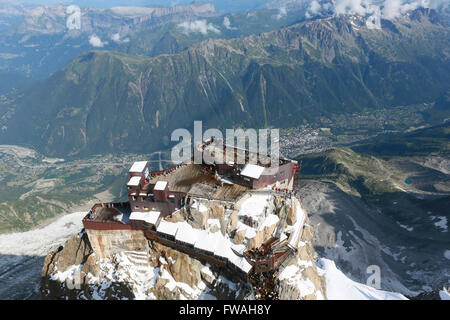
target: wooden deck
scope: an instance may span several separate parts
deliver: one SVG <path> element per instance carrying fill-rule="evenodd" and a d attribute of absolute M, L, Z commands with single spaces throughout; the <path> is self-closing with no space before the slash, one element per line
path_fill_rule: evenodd
<path fill-rule="evenodd" d="M 190 189 L 193 184 L 200 183 L 217 184 L 216 179 L 208 173 L 206 173 L 202 170 L 201 166 L 193 164 L 188 164 L 174 170 L 173 172 L 161 175 L 155 176 L 150 179 L 149 183 L 144 186 L 144 190 L 149 189 L 150 185 L 154 185 L 159 181 L 168 181 L 168 186 L 170 191 L 187 193 Z"/>
<path fill-rule="evenodd" d="M 124 215 L 125 217 L 122 218 L 123 222 L 127 224 L 127 219 L 130 213 L 130 208 L 128 207 L 108 207 L 98 206 L 94 208 L 93 221 L 110 222 L 118 222 L 117 217 Z"/>
<path fill-rule="evenodd" d="M 235 184 L 231 185 L 225 184 L 222 187 L 222 183 L 215 178 L 213 174 L 203 170 L 202 166 L 194 164 L 188 164 L 176 169 L 170 173 L 153 177 L 144 187 L 144 190 L 147 190 L 158 181 L 167 181 L 168 183 L 169 190 L 175 192 L 182 192 L 186 194 L 203 198 L 227 201 L 233 201 L 237 199 L 246 192 L 249 188 Z"/>

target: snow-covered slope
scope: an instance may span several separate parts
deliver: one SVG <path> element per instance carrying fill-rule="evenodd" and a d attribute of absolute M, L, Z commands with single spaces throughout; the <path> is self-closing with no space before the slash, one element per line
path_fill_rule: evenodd
<path fill-rule="evenodd" d="M 42 228 L 26 232 L 6 234 L 0 235 L 0 299 L 37 299 L 38 297 L 41 273 L 45 256 L 48 252 L 63 244 L 69 238 L 78 232 L 82 229 L 82 217 L 87 213 L 83 212 L 77 212 L 62 217 L 50 224 Z"/>
<path fill-rule="evenodd" d="M 443 300 L 450 300 L 450 292 L 445 288 L 439 292 L 440 299 Z"/>
<path fill-rule="evenodd" d="M 50 224 L 42 228 L 33 230 L 27 232 L 7 234 L 0 235 L 0 254 L 25 255 L 35 256 L 38 255 L 45 256 L 49 251 L 62 244 L 70 237 L 82 229 L 82 219 L 86 214 L 86 212 L 76 212 L 62 217 Z"/>
<path fill-rule="evenodd" d="M 350 279 L 337 269 L 335 263 L 331 260 L 322 258 L 317 262 L 317 266 L 326 279 L 326 284 L 327 298 L 330 300 L 408 300 L 402 294 L 378 290 L 374 288 L 354 281 Z"/>

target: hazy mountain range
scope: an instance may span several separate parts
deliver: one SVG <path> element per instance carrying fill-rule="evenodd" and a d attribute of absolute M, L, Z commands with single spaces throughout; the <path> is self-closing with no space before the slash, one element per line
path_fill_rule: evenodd
<path fill-rule="evenodd" d="M 4 93 L 23 84 L 47 77 L 68 63 L 81 53 L 97 48 L 124 52 L 134 55 L 153 56 L 166 53 L 176 53 L 186 49 L 193 44 L 209 38 L 233 38 L 277 29 L 301 19 L 304 13 L 300 8 L 282 16 L 278 16 L 279 9 L 265 9 L 249 12 L 218 12 L 213 4 L 196 2 L 167 7 L 159 6 L 133 6 L 129 4 L 104 8 L 86 7 L 76 7 L 67 5 L 35 6 L 19 4 L 12 2 L 0 2 L 0 93 Z"/>
<path fill-rule="evenodd" d="M 434 10 L 419 9 L 406 16 L 392 21 L 382 20 L 382 30 L 369 28 L 361 16 L 338 16 L 298 23 L 275 31 L 230 40 L 214 39 L 203 41 L 175 54 L 165 54 L 151 58 L 110 51 L 93 51 L 81 54 L 69 64 L 48 78 L 6 96 L 0 110 L 0 142 L 33 146 L 40 151 L 52 155 L 74 155 L 118 151 L 149 152 L 167 147 L 169 132 L 180 127 L 190 128 L 195 120 L 204 120 L 207 126 L 224 127 L 240 126 L 251 127 L 294 127 L 299 124 L 316 121 L 334 114 L 346 114 L 428 102 L 433 103 L 449 91 L 449 30 Z"/>

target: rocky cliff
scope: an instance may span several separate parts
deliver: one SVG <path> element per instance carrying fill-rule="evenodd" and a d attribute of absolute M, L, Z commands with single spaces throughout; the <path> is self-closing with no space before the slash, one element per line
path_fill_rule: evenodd
<path fill-rule="evenodd" d="M 40 293 L 42 299 L 196 299 L 234 299 L 255 298 L 255 293 L 250 285 L 228 271 L 198 260 L 188 255 L 138 235 L 139 231 L 103 231 L 89 235 L 84 231 L 70 238 L 66 243 L 46 256 L 42 273 Z M 315 252 L 310 243 L 313 232 L 312 226 L 305 225 L 297 255 L 279 272 L 276 286 L 281 299 L 324 299 L 326 295 L 324 282 L 315 265 Z M 92 243 L 89 239 L 95 239 Z"/>
<path fill-rule="evenodd" d="M 308 223 L 304 229 L 298 251 L 297 256 L 291 260 L 290 264 L 283 269 L 278 275 L 277 284 L 279 296 L 281 300 L 322 300 L 327 298 L 326 291 L 326 282 L 322 274 L 317 268 L 315 262 L 317 255 L 311 243 L 314 234 L 314 230 Z"/>
<path fill-rule="evenodd" d="M 149 241 L 144 243 L 138 241 L 133 244 L 146 246 L 145 250 L 136 251 L 126 250 L 101 258 L 93 250 L 86 232 L 82 232 L 68 240 L 65 245 L 47 255 L 42 272 L 40 295 L 42 299 L 169 299 L 241 299 L 250 293 L 250 287 L 227 273 L 194 259 L 183 253 L 157 243 Z M 123 234 L 119 232 L 115 236 L 117 241 Z"/>

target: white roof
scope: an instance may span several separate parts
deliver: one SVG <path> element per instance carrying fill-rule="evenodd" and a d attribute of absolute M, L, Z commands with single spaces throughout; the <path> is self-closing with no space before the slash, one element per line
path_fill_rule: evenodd
<path fill-rule="evenodd" d="M 246 273 L 247 273 L 251 270 L 252 266 L 244 257 L 239 257 L 235 254 L 232 252 L 229 256 L 229 261 L 237 267 Z"/>
<path fill-rule="evenodd" d="M 148 218 L 147 222 L 151 224 L 155 225 L 157 221 L 160 216 L 160 212 L 158 211 L 152 211 L 148 212 Z"/>
<path fill-rule="evenodd" d="M 247 164 L 241 172 L 240 174 L 243 176 L 249 177 L 255 179 L 259 179 L 265 168 L 257 165 L 249 164 Z"/>
<path fill-rule="evenodd" d="M 214 250 L 214 255 L 228 259 L 228 258 L 231 253 L 230 244 L 228 240 L 219 232 L 215 232 L 217 241 L 216 242 L 216 246 Z"/>
<path fill-rule="evenodd" d="M 180 223 L 180 225 L 178 228 L 175 238 L 177 241 L 181 241 L 189 244 L 194 245 L 198 237 L 198 231 L 193 229 L 191 225 L 190 225 L 186 222 L 182 222 L 184 223 Z"/>
<path fill-rule="evenodd" d="M 175 236 L 176 233 L 178 228 L 178 223 L 174 223 L 165 221 L 166 220 L 161 220 L 157 228 L 157 231 L 168 235 Z"/>
<path fill-rule="evenodd" d="M 245 245 L 241 244 L 232 244 L 231 247 L 233 250 L 241 255 L 243 255 L 247 248 Z"/>
<path fill-rule="evenodd" d="M 148 162 L 146 161 L 137 161 L 139 162 L 134 162 L 134 163 L 130 169 L 129 172 L 136 173 L 142 173 L 144 169 Z"/>
<path fill-rule="evenodd" d="M 211 234 L 206 230 L 202 230 L 199 234 L 194 246 L 195 248 L 210 252 L 214 252 L 216 245 L 217 241 L 218 241 L 217 237 L 212 234 Z"/>
<path fill-rule="evenodd" d="M 131 177 L 127 184 L 127 186 L 138 186 L 140 182 L 141 178 L 141 176 L 135 176 Z"/>
<path fill-rule="evenodd" d="M 165 190 L 165 189 L 167 185 L 167 181 L 157 181 L 157 183 L 155 185 L 154 190 Z"/>
<path fill-rule="evenodd" d="M 186 222 L 173 223 L 161 220 L 157 229 L 157 231 L 165 234 L 174 236 L 177 241 L 181 241 L 190 244 L 194 245 L 195 248 L 209 252 L 214 253 L 214 255 L 227 259 L 238 268 L 246 273 L 248 273 L 252 267 L 244 257 L 237 256 L 231 249 L 231 244 L 220 232 L 210 233 L 206 230 L 195 229 Z M 134 219 L 134 216 L 139 216 L 151 214 L 153 212 L 141 213 L 133 212 L 129 219 Z"/>
<path fill-rule="evenodd" d="M 160 212 L 156 211 L 150 211 L 148 212 L 132 212 L 129 218 L 131 220 L 139 220 L 144 221 L 150 224 L 155 225 L 160 215 Z"/>

